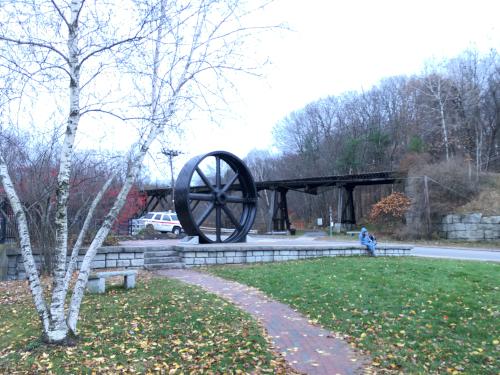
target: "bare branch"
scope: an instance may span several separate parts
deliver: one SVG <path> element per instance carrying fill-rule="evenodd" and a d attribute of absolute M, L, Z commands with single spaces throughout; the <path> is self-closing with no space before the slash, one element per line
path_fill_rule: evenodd
<path fill-rule="evenodd" d="M 86 61 L 91 58 L 100 54 L 103 52 L 111 50 L 116 47 L 134 42 L 138 42 L 144 38 L 144 36 L 140 36 L 141 32 L 145 29 L 146 22 L 143 22 L 140 26 L 139 30 L 135 34 L 134 36 L 121 40 L 115 42 L 97 49 L 89 53 L 81 58 L 79 65 L 80 67 Z"/>
<path fill-rule="evenodd" d="M 129 117 L 121 116 L 111 111 L 108 111 L 104 109 L 100 108 L 93 108 L 91 109 L 82 110 L 80 113 L 81 117 L 82 116 L 86 114 L 94 112 L 95 113 L 102 113 L 116 118 L 122 121 L 127 122 L 125 121 L 142 120 L 146 120 L 150 118 L 148 117 Z"/>
<path fill-rule="evenodd" d="M 69 27 L 69 23 L 61 10 L 55 2 L 54 0 L 50 0 L 52 4 L 60 16 L 62 20 L 63 20 L 68 27 Z"/>
<path fill-rule="evenodd" d="M 69 60 L 67 56 L 56 48 L 48 44 L 41 43 L 33 41 L 30 41 L 18 40 L 10 38 L 0 35 L 0 41 L 3 41 L 16 44 L 19 45 L 25 45 L 27 46 L 38 47 L 49 50 L 56 53 L 58 55 L 62 58 L 69 64 Z"/>

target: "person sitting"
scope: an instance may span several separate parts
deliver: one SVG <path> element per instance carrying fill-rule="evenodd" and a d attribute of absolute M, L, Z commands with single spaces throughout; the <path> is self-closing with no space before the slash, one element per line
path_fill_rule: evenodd
<path fill-rule="evenodd" d="M 360 241 L 360 244 L 366 246 L 368 251 L 369 251 L 371 256 L 376 256 L 376 244 L 377 244 L 375 236 L 371 235 L 364 226 L 361 230 L 359 237 Z"/>

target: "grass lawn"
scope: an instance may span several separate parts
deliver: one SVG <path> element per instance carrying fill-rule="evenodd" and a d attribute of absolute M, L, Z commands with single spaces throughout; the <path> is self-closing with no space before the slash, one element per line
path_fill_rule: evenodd
<path fill-rule="evenodd" d="M 256 287 L 274 298 L 294 307 L 319 324 L 341 334 L 355 347 L 369 352 L 373 359 L 372 365 L 384 372 L 421 374 L 434 373 L 500 374 L 500 264 L 487 263 L 403 258 L 381 258 L 353 257 L 349 258 L 331 258 L 247 266 L 229 266 L 210 268 L 209 272 Z"/>
<path fill-rule="evenodd" d="M 120 287 L 112 287 L 103 295 L 86 295 L 83 306 L 79 326 L 81 339 L 75 347 L 44 346 L 38 338 L 40 334 L 40 326 L 29 295 L 26 295 L 27 282 L 4 282 L 0 288 L 0 373 L 46 373 L 51 372 L 59 374 L 76 373 L 165 373 L 169 374 L 192 373 L 234 373 L 256 370 L 265 373 L 285 373 L 283 361 L 274 357 L 260 329 L 251 318 L 221 299 L 175 281 L 156 278 L 139 278 L 136 289 L 126 291 Z"/>

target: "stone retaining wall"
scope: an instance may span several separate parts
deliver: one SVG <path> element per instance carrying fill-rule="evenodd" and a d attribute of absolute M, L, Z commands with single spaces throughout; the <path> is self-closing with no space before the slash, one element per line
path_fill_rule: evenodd
<path fill-rule="evenodd" d="M 500 216 L 484 216 L 480 213 L 473 213 L 471 214 L 455 214 L 444 216 L 440 225 L 440 237 L 450 239 L 454 239 L 472 241 L 478 241 L 482 240 L 491 241 L 500 239 Z"/>
<path fill-rule="evenodd" d="M 7 280 L 8 260 L 7 255 L 7 250 L 4 245 L 0 245 L 0 281 L 5 280 Z"/>
<path fill-rule="evenodd" d="M 92 269 L 111 269 L 115 268 L 124 269 L 135 269 L 144 267 L 144 248 L 138 247 L 124 247 L 115 246 L 111 247 L 100 247 L 92 263 Z M 7 255 L 7 280 L 18 280 L 25 279 L 26 275 L 20 249 L 8 249 L 6 253 Z M 87 249 L 81 249 L 79 253 L 77 267 L 80 268 Z M 41 267 L 41 254 L 35 250 L 34 255 L 35 261 L 39 270 Z"/>
<path fill-rule="evenodd" d="M 179 255 L 183 260 L 185 267 L 190 267 L 219 264 L 238 264 L 262 262 L 270 262 L 296 260 L 303 259 L 320 257 L 345 256 L 363 256 L 368 254 L 365 246 L 343 246 L 339 245 L 331 246 L 315 246 L 315 249 L 311 249 L 311 246 L 293 246 L 287 245 L 262 247 L 262 245 L 254 246 L 244 245 L 246 246 L 202 245 L 181 245 L 174 247 L 179 250 Z M 382 246 L 377 248 L 377 254 L 381 256 L 402 256 L 409 255 L 412 248 L 405 246 Z"/>
<path fill-rule="evenodd" d="M 144 267 L 144 253 L 150 251 L 170 251 L 177 252 L 180 263 L 176 263 L 176 267 L 190 267 L 219 264 L 238 264 L 264 262 L 286 261 L 320 257 L 345 256 L 366 256 L 368 253 L 365 246 L 348 245 L 252 245 L 246 244 L 173 245 L 159 249 L 150 247 L 103 247 L 99 249 L 92 264 L 92 269 L 131 269 Z M 7 275 L 8 280 L 26 279 L 21 253 L 19 249 L 7 249 L 8 264 Z M 410 254 L 412 248 L 407 246 L 392 245 L 377 247 L 377 253 L 381 256 L 405 256 Z M 86 249 L 81 250 L 78 260 L 78 268 L 80 268 Z M 41 265 L 39 253 L 34 253 L 35 260 L 39 269 Z"/>

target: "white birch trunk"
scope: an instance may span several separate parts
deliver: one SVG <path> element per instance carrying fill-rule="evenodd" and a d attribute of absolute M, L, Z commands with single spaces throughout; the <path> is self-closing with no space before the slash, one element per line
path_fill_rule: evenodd
<path fill-rule="evenodd" d="M 20 239 L 23 261 L 29 284 L 32 294 L 35 306 L 41 321 L 44 334 L 47 335 L 49 331 L 50 323 L 49 315 L 43 294 L 43 291 L 33 255 L 26 217 L 20 201 L 18 197 L 7 169 L 7 166 L 2 154 L 0 154 L 0 179 L 10 204 L 15 214 Z"/>
<path fill-rule="evenodd" d="M 448 130 L 448 125 L 446 121 L 445 112 L 445 106 L 448 99 L 448 92 L 443 98 L 443 82 L 442 78 L 438 74 L 434 77 L 430 77 L 427 79 L 426 86 L 429 92 L 425 94 L 430 97 L 436 101 L 439 108 L 435 108 L 436 113 L 439 113 L 439 120 L 441 129 L 443 136 L 443 141 L 445 148 L 445 152 L 446 160 L 448 161 L 450 157 Z"/>
<path fill-rule="evenodd" d="M 479 179 L 479 175 L 481 172 L 482 150 L 483 144 L 483 133 L 482 128 L 480 125 L 476 124 L 476 179 L 477 181 Z"/>
<path fill-rule="evenodd" d="M 440 97 L 439 99 L 440 110 L 441 124 L 443 133 L 443 137 L 445 146 L 446 159 L 448 162 L 449 158 L 449 149 L 448 132 L 447 127 L 444 110 L 444 106 L 442 101 Z"/>
<path fill-rule="evenodd" d="M 73 247 L 71 256 L 68 265 L 64 281 L 64 300 L 65 300 L 69 286 L 70 281 L 76 265 L 79 251 L 90 226 L 94 213 L 98 205 L 102 199 L 105 193 L 109 188 L 111 184 L 115 177 L 113 174 L 106 182 L 93 200 L 85 219 L 84 223 L 77 239 Z"/>
<path fill-rule="evenodd" d="M 69 182 L 71 170 L 71 163 L 74 152 L 74 144 L 80 117 L 80 74 L 78 40 L 78 16 L 83 0 L 72 0 L 70 4 L 71 18 L 68 24 L 68 38 L 67 42 L 68 54 L 68 64 L 70 76 L 69 94 L 69 113 L 65 136 L 62 147 L 58 177 L 57 198 L 57 205 L 55 222 L 56 234 L 55 263 L 53 275 L 53 287 L 50 307 L 51 323 L 51 330 L 48 342 L 65 340 L 68 331 L 65 319 L 65 290 L 64 286 L 66 270 L 68 227 L 67 204 L 69 196 Z"/>

